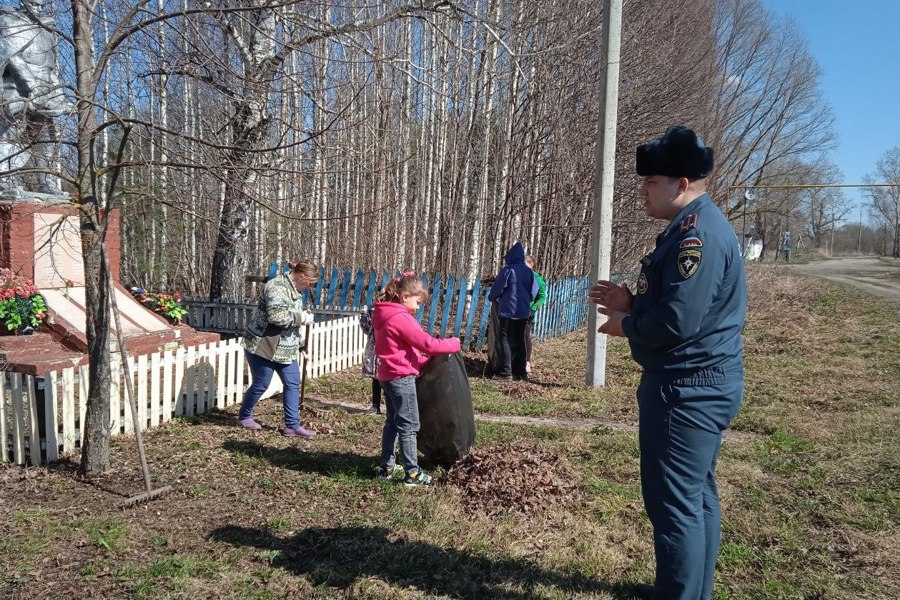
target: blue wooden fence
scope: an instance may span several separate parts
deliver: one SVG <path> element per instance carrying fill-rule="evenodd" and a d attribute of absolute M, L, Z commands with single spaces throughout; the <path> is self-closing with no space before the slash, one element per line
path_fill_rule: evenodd
<path fill-rule="evenodd" d="M 422 304 L 416 318 L 428 332 L 441 337 L 460 337 L 464 348 L 479 349 L 484 347 L 490 304 L 487 298 L 490 287 L 477 278 L 470 283 L 465 277 L 421 275 L 430 295 L 428 301 Z M 307 306 L 323 316 L 357 311 L 363 306 L 372 306 L 376 293 L 395 275 L 385 272 L 333 268 L 328 271 L 321 267 L 319 279 L 314 287 L 307 290 L 305 301 Z M 532 335 L 538 339 L 548 339 L 575 331 L 586 323 L 589 307 L 586 297 L 588 278 L 570 276 L 547 280 L 547 299 L 545 304 L 536 314 Z M 188 310 L 184 320 L 189 325 L 197 329 L 240 334 L 256 302 L 229 302 L 213 303 L 198 299 L 186 299 L 182 301 Z"/>

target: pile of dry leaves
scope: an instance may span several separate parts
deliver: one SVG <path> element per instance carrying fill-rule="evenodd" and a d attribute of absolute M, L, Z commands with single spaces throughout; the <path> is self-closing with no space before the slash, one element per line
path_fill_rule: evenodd
<path fill-rule="evenodd" d="M 493 516 L 514 512 L 528 513 L 537 511 L 546 512 L 550 507 L 567 504 L 580 493 L 577 476 L 565 460 L 557 455 L 513 444 L 499 444 L 493 446 L 477 449 L 454 465 L 442 480 L 443 484 L 457 488 L 463 493 L 466 509 L 471 513 Z"/>

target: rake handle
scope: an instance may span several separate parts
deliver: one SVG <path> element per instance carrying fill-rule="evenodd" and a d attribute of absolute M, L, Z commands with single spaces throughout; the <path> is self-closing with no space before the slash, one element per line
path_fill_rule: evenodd
<path fill-rule="evenodd" d="M 301 385 L 298 412 L 298 417 L 302 417 L 302 412 L 305 395 L 305 390 L 308 371 L 308 367 L 309 357 L 308 348 L 310 332 L 310 323 L 305 326 L 304 348 L 300 354 L 303 361 Z"/>
<path fill-rule="evenodd" d="M 118 348 L 123 361 L 123 368 L 125 376 L 126 390 L 130 406 L 135 434 L 146 492 L 149 496 L 153 491 L 152 484 L 143 443 L 141 429 L 131 375 L 131 371 L 128 361 L 115 293 L 115 287 L 112 276 L 106 246 L 102 245 L 101 252 L 105 268 L 109 276 L 109 283 L 110 307 L 113 314 Z"/>

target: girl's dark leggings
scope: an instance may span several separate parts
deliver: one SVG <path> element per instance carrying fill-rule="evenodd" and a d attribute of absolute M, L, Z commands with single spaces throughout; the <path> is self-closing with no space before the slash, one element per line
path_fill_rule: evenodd
<path fill-rule="evenodd" d="M 381 406 L 382 389 L 380 383 L 377 378 L 372 378 L 372 405 L 376 410 L 380 410 Z"/>

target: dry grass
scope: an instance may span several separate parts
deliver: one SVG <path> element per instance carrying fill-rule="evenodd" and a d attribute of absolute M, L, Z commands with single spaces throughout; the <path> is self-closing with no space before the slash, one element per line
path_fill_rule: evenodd
<path fill-rule="evenodd" d="M 281 411 L 275 401 L 261 404 L 259 420 L 269 428 L 256 433 L 234 428 L 234 410 L 170 424 L 146 435 L 155 480 L 175 490 L 159 500 L 123 512 L 118 505 L 142 487 L 131 441 L 116 440 L 111 473 L 92 484 L 79 480 L 66 463 L 49 470 L 0 466 L 0 596 L 14 598 L 55 597 L 84 598 L 480 598 L 630 598 L 630 583 L 648 580 L 653 570 L 650 533 L 640 496 L 636 437 L 633 432 L 600 427 L 590 432 L 479 421 L 476 447 L 481 451 L 511 443 L 531 456 L 562 458 L 578 491 L 569 502 L 536 510 L 472 512 L 456 487 L 413 490 L 374 480 L 381 418 L 321 409 L 309 416 L 324 435 L 311 442 L 284 439 L 276 433 Z M 758 435 L 724 445 L 718 472 L 723 501 L 724 537 L 717 578 L 716 600 L 771 598 L 885 599 L 900 597 L 900 424 L 900 308 L 775 268 L 750 271 L 751 308 L 746 330 L 747 394 L 735 426 Z M 608 388 L 597 392 L 583 387 L 584 333 L 538 345 L 534 383 L 523 385 L 472 379 L 476 406 L 486 412 L 599 418 L 634 423 L 634 386 L 639 375 L 622 344 L 612 345 Z M 315 381 L 314 396 L 365 405 L 369 382 L 350 373 Z"/>

